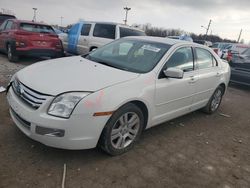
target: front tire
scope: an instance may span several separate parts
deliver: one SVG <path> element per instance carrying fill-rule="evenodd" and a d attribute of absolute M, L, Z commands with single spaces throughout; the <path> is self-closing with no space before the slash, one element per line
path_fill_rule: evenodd
<path fill-rule="evenodd" d="M 205 107 L 203 109 L 204 112 L 210 114 L 211 114 L 217 111 L 221 103 L 224 92 L 224 88 L 221 86 L 219 86 L 215 91 L 211 97 L 209 101 Z"/>
<path fill-rule="evenodd" d="M 144 117 L 142 112 L 140 108 L 135 105 L 131 103 L 128 103 L 117 110 L 111 117 L 105 126 L 102 133 L 99 141 L 99 145 L 103 151 L 104 150 L 107 153 L 114 156 L 122 154 L 126 152 L 131 149 L 138 140 L 142 132 L 144 125 Z"/>
<path fill-rule="evenodd" d="M 15 55 L 13 48 L 14 47 L 10 44 L 8 44 L 7 47 L 7 52 L 8 60 L 11 62 L 17 62 L 19 58 L 17 57 L 19 56 Z"/>

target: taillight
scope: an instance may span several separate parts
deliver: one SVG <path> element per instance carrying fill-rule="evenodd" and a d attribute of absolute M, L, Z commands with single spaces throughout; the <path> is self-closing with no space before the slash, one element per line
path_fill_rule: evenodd
<path fill-rule="evenodd" d="M 213 49 L 216 54 L 218 54 L 218 48 L 214 49 Z"/>
<path fill-rule="evenodd" d="M 62 49 L 62 45 L 61 41 L 57 41 L 59 42 L 56 42 L 55 47 L 59 49 Z"/>
<path fill-rule="evenodd" d="M 233 56 L 231 52 L 232 51 L 228 51 L 227 57 L 226 58 L 229 63 L 232 59 L 232 55 Z"/>

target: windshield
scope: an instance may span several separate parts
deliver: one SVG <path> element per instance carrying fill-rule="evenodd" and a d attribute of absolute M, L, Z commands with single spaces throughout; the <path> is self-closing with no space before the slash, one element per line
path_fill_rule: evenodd
<path fill-rule="evenodd" d="M 86 58 L 96 62 L 120 69 L 132 72 L 141 73 L 145 73 L 150 71 L 154 68 L 171 46 L 167 44 L 153 42 L 131 39 L 120 39 L 109 44 L 96 50 L 84 58 Z"/>
<path fill-rule="evenodd" d="M 39 33 L 50 33 L 55 34 L 55 33 L 52 27 L 47 25 L 32 24 L 30 23 L 21 23 L 20 26 L 21 29 L 27 31 Z"/>

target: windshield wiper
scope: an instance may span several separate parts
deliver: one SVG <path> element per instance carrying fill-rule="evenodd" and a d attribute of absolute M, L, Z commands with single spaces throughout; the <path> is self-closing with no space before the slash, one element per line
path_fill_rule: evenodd
<path fill-rule="evenodd" d="M 113 64 L 100 60 L 101 59 L 91 58 L 93 57 L 88 54 L 84 54 L 86 55 L 82 55 L 82 57 L 97 63 L 101 64 L 114 68 L 122 70 L 128 71 L 128 69 L 123 67 L 113 65 Z"/>
<path fill-rule="evenodd" d="M 119 68 L 109 63 L 102 61 L 96 61 L 96 62 L 110 67 L 116 68 L 120 69 Z"/>

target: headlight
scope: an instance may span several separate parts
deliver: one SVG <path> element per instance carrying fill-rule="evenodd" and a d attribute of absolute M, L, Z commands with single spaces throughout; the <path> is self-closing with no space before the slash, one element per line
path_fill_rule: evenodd
<path fill-rule="evenodd" d="M 86 96 L 91 93 L 79 92 L 73 92 L 69 93 L 66 93 L 58 96 L 54 99 L 49 108 L 48 113 L 48 114 L 64 118 L 69 118 L 71 114 L 75 107 L 82 98 L 86 97 Z"/>

